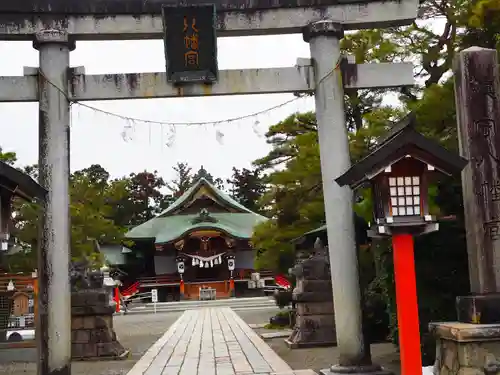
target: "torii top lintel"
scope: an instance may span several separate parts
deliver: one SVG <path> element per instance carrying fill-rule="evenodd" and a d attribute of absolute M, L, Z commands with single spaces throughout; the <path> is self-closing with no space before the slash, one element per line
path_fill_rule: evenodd
<path fill-rule="evenodd" d="M 80 15 L 93 15 L 148 14 L 150 15 L 161 14 L 162 6 L 189 5 L 205 5 L 208 3 L 213 3 L 218 11 L 251 11 L 271 9 L 305 7 L 318 7 L 348 4 L 364 4 L 378 1 L 374 0 L 212 0 L 208 2 L 205 0 L 190 0 L 186 1 L 176 0 L 18 0 L 16 1 L 0 1 L 0 13 L 49 14 Z"/>

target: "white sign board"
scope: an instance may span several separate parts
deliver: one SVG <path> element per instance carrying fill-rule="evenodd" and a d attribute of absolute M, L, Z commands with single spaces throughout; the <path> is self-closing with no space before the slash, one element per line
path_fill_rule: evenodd
<path fill-rule="evenodd" d="M 153 303 L 157 303 L 158 301 L 158 290 L 156 289 L 152 289 L 151 291 L 151 295 L 152 301 Z"/>

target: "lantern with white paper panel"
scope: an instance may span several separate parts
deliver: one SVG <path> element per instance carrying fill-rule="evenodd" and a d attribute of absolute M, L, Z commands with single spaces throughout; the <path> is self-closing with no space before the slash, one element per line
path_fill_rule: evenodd
<path fill-rule="evenodd" d="M 230 271 L 234 271 L 235 267 L 235 257 L 233 255 L 229 255 L 227 258 L 227 262 L 228 268 Z"/>
<path fill-rule="evenodd" d="M 439 229 L 436 220 L 429 211 L 428 193 L 430 181 L 439 174 L 450 175 L 460 173 L 467 161 L 456 154 L 448 151 L 436 142 L 424 136 L 414 129 L 415 119 L 413 115 L 409 115 L 394 126 L 385 138 L 381 140 L 369 155 L 354 165 L 345 173 L 335 180 L 341 186 L 348 185 L 353 189 L 371 185 L 374 211 L 374 222 L 368 234 L 372 237 L 387 236 L 402 232 L 416 235 L 431 232 Z"/>
<path fill-rule="evenodd" d="M 176 260 L 178 273 L 182 276 L 183 273 L 184 275 L 185 270 L 185 266 L 184 259 L 180 257 L 176 258 Z"/>

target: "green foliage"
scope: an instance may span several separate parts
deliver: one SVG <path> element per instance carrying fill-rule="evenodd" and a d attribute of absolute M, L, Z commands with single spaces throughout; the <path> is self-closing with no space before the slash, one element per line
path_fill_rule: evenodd
<path fill-rule="evenodd" d="M 17 156 L 15 152 L 3 152 L 3 150 L 0 146 L 0 161 L 1 161 L 11 166 L 15 164 L 17 160 Z"/>
<path fill-rule="evenodd" d="M 122 242 L 126 228 L 116 225 L 113 219 L 115 204 L 128 195 L 127 185 L 125 181 L 108 181 L 109 174 L 100 166 L 91 166 L 91 167 L 74 173 L 70 179 L 71 248 L 71 259 L 80 259 L 85 256 L 98 265 L 103 261 L 95 251 L 95 241 L 110 244 Z M 14 234 L 22 250 L 9 257 L 9 271 L 30 271 L 36 268 L 36 250 L 38 243 L 39 224 L 42 207 L 36 203 L 15 201 Z"/>
<path fill-rule="evenodd" d="M 279 261 L 291 257 L 293 250 L 290 240 L 300 237 L 303 233 L 321 226 L 325 221 L 319 148 L 316 121 L 313 113 L 298 113 L 290 116 L 278 124 L 271 126 L 266 136 L 269 144 L 273 147 L 268 155 L 253 162 L 258 168 L 269 171 L 266 181 L 268 188 L 261 200 L 261 206 L 266 209 L 266 214 L 272 219 L 255 227 L 252 243 L 259 251 L 257 262 L 258 267 L 276 269 L 282 272 L 287 270 L 291 261 Z M 366 155 L 370 148 L 374 146 L 379 138 L 390 128 L 391 120 L 398 120 L 402 115 L 402 110 L 383 106 L 364 116 L 363 126 L 355 132 L 349 132 L 349 139 L 352 158 L 356 160 Z M 368 221 L 372 221 L 371 198 L 369 190 L 358 192 L 361 198 L 355 208 L 357 213 Z"/>
<path fill-rule="evenodd" d="M 166 183 L 166 187 L 168 188 L 175 198 L 180 197 L 183 193 L 187 191 L 192 184 L 193 180 L 192 172 L 192 168 L 186 163 L 182 162 L 178 162 L 173 168 L 176 174 L 176 179 L 172 180 L 170 183 Z"/>
<path fill-rule="evenodd" d="M 282 325 L 267 323 L 264 327 L 264 329 L 273 330 L 283 330 L 289 328 L 287 325 Z"/>
<path fill-rule="evenodd" d="M 260 170 L 256 169 L 251 170 L 244 168 L 240 170 L 233 167 L 233 173 L 230 179 L 226 181 L 229 185 L 230 196 L 247 208 L 255 212 L 259 212 L 260 208 L 259 201 L 262 197 L 266 189 L 265 182 Z"/>
<path fill-rule="evenodd" d="M 468 14 L 466 33 L 464 39 L 464 45 L 477 46 L 500 50 L 500 3 L 496 0 L 477 0 L 472 2 Z"/>
<path fill-rule="evenodd" d="M 285 273 L 290 266 L 287 262 L 279 261 L 292 258 L 293 247 L 290 243 L 291 239 L 298 237 L 306 231 L 313 229 L 321 225 L 324 220 L 324 213 L 316 123 L 313 113 L 291 115 L 283 121 L 271 127 L 266 135 L 267 142 L 274 147 L 268 155 L 254 162 L 259 169 L 270 171 L 266 179 L 269 188 L 261 199 L 261 204 L 270 220 L 259 225 L 255 229 L 252 241 L 255 247 L 259 249 L 257 260 L 257 266 L 261 268 L 277 269 Z M 273 169 L 278 166 L 285 167 L 278 170 Z"/>
<path fill-rule="evenodd" d="M 114 202 L 115 206 L 113 216 L 116 223 L 121 226 L 133 226 L 138 225 L 152 218 L 168 205 L 170 197 L 163 194 L 161 190 L 166 186 L 165 181 L 159 176 L 157 171 L 150 172 L 145 171 L 138 173 L 132 173 L 128 176 L 114 181 L 114 183 L 122 183 L 128 193 L 120 198 L 121 199 Z"/>

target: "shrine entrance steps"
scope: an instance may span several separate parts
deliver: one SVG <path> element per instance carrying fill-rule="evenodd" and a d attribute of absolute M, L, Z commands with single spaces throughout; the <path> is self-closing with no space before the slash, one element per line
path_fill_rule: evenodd
<path fill-rule="evenodd" d="M 232 309 L 225 307 L 217 307 L 186 311 L 150 349 L 145 354 L 126 375 L 317 375 L 311 370 L 292 370 Z"/>
<path fill-rule="evenodd" d="M 271 309 L 277 310 L 275 301 L 269 297 L 252 297 L 248 298 L 236 298 L 212 300 L 201 301 L 195 300 L 190 300 L 170 302 L 160 302 L 156 304 L 150 303 L 144 304 L 137 306 L 131 306 L 127 313 L 130 314 L 139 314 L 159 312 L 170 312 L 183 311 L 195 309 L 206 308 L 227 307 L 237 311 L 242 310 L 256 309 L 260 310 Z"/>

